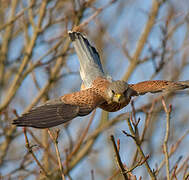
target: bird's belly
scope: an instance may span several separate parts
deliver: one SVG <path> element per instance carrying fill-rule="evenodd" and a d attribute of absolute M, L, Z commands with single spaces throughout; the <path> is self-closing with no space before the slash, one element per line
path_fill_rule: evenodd
<path fill-rule="evenodd" d="M 106 102 L 100 105 L 99 108 L 100 108 L 106 111 L 110 112 L 114 112 L 119 110 L 123 108 L 129 104 L 130 100 L 126 101 L 122 102 L 124 103 L 119 103 L 113 102 L 109 104 Z"/>

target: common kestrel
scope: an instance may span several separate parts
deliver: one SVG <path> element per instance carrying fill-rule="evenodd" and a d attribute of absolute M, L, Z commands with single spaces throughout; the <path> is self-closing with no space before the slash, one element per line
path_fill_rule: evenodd
<path fill-rule="evenodd" d="M 22 115 L 13 121 L 13 125 L 40 128 L 48 128 L 59 125 L 63 123 L 67 122 L 78 116 L 83 116 L 87 115 L 92 112 L 95 108 L 99 107 L 104 110 L 111 112 L 117 111 L 128 105 L 132 97 L 142 95 L 149 92 L 153 93 L 165 91 L 174 91 L 189 88 L 189 81 L 185 81 L 175 82 L 162 80 L 146 81 L 135 84 L 127 84 L 126 82 L 118 80 L 114 81 L 110 76 L 106 76 L 104 72 L 101 64 L 100 57 L 98 53 L 94 47 L 90 45 L 89 41 L 79 32 L 68 31 L 68 33 L 72 42 L 80 62 L 80 75 L 83 82 L 80 91 L 64 95 L 56 99 L 50 100 L 44 104 L 40 106 L 34 108 L 30 111 Z"/>

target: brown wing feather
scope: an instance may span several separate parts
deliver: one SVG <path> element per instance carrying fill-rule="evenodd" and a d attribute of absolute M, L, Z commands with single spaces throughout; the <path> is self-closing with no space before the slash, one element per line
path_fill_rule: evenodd
<path fill-rule="evenodd" d="M 167 92 L 180 90 L 184 89 L 189 88 L 189 82 L 187 81 L 175 82 L 171 81 L 159 80 L 155 80 L 151 81 L 148 81 L 140 82 L 136 84 L 130 84 L 129 87 L 138 93 L 132 95 L 142 95 L 149 92 L 151 93 L 155 93 L 164 91 Z"/>
<path fill-rule="evenodd" d="M 88 89 L 70 94 L 61 97 L 61 98 L 48 101 L 43 105 L 34 108 L 30 111 L 24 114 L 18 118 L 14 120 L 13 119 L 13 124 L 17 125 L 18 126 L 33 127 L 38 128 L 48 128 L 59 125 L 63 123 L 67 122 L 78 116 L 84 116 L 88 114 L 102 102 L 104 102 L 104 101 L 101 96 L 100 96 L 95 93 L 94 93 L 92 89 Z"/>

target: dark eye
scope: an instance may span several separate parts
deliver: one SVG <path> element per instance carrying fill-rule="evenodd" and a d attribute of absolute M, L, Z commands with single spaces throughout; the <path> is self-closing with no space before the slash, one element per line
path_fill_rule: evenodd
<path fill-rule="evenodd" d="M 112 93 L 115 94 L 115 92 L 116 91 L 112 90 Z"/>
<path fill-rule="evenodd" d="M 126 89 L 123 94 L 126 95 L 127 94 L 127 90 L 129 89 Z"/>

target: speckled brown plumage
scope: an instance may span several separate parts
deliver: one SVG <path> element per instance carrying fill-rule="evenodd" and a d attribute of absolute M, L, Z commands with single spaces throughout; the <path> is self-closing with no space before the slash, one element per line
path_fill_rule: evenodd
<path fill-rule="evenodd" d="M 97 107 L 97 105 L 98 105 L 104 102 L 106 100 L 100 95 L 100 91 L 96 91 L 98 92 L 96 94 L 95 88 L 89 88 L 89 89 L 78 91 L 80 92 L 70 93 L 72 94 L 67 94 L 61 97 L 62 102 L 66 104 L 68 104 L 80 106 L 87 106 L 93 108 L 93 109 Z"/>
<path fill-rule="evenodd" d="M 123 81 L 114 81 L 109 77 L 104 74 L 100 60 L 100 57 L 94 47 L 91 46 L 88 41 L 81 33 L 77 32 L 69 32 L 70 37 L 73 42 L 76 52 L 79 58 L 80 64 L 80 74 L 83 82 L 82 84 L 81 91 L 67 94 L 59 98 L 48 101 L 44 104 L 40 106 L 34 108 L 30 111 L 22 115 L 18 118 L 13 121 L 13 124 L 20 126 L 25 126 L 39 128 L 47 128 L 55 126 L 69 121 L 78 116 L 85 116 L 98 107 L 104 110 L 111 112 L 117 111 L 128 105 L 132 97 L 142 95 L 149 92 L 154 93 L 165 91 L 166 92 L 174 91 L 189 88 L 189 81 L 176 82 L 160 80 L 148 81 L 140 82 L 136 84 L 128 84 Z"/>
<path fill-rule="evenodd" d="M 163 80 L 155 80 L 151 81 L 146 81 L 140 82 L 136 84 L 130 84 L 129 87 L 133 89 L 133 90 L 137 92 L 137 95 L 142 95 L 149 92 L 154 93 L 165 91 L 175 91 L 184 89 L 189 87 L 189 82 L 187 81 L 179 82 L 175 82 Z"/>

